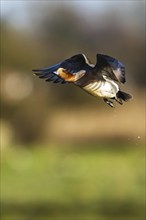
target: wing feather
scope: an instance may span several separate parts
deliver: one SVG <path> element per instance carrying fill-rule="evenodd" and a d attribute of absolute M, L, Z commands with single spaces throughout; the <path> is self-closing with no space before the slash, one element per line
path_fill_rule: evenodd
<path fill-rule="evenodd" d="M 81 71 L 85 73 L 88 70 L 92 68 L 93 69 L 90 65 L 88 60 L 84 54 L 79 54 L 72 56 L 72 57 L 61 62 L 50 67 L 38 69 L 35 69 L 33 70 L 34 74 L 38 76 L 39 78 L 46 79 L 46 81 L 52 81 L 55 83 L 63 83 L 67 82 L 67 79 L 61 77 L 58 72 L 59 69 L 62 68 L 67 72 L 72 75 L 74 76 L 78 74 L 79 75 L 81 75 Z M 77 76 L 76 78 L 78 78 Z"/>
<path fill-rule="evenodd" d="M 109 68 L 113 71 L 109 72 L 107 71 L 106 74 L 110 73 L 109 74 L 109 77 L 113 78 L 113 79 L 122 83 L 125 83 L 126 82 L 125 73 L 125 67 L 121 62 L 114 58 L 106 55 L 101 54 L 97 54 L 97 62 L 96 67 L 99 67 L 101 69 L 105 69 L 111 67 Z"/>
<path fill-rule="evenodd" d="M 37 75 L 39 78 L 46 79 L 46 81 L 51 81 L 55 83 L 60 83 L 58 82 L 62 83 L 66 83 L 65 82 L 58 74 L 57 76 L 57 71 L 61 64 L 62 63 L 57 63 L 59 64 L 56 64 L 50 67 L 45 68 L 37 69 L 32 70 L 36 76 Z"/>

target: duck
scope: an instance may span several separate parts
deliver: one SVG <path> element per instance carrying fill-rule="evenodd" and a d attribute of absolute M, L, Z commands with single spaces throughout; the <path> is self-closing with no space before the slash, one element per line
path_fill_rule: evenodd
<path fill-rule="evenodd" d="M 105 103 L 109 105 L 110 107 L 114 107 L 113 100 L 122 105 L 124 100 L 124 102 L 129 101 L 132 97 L 132 95 L 120 90 L 120 84 L 124 84 L 126 82 L 125 71 L 125 67 L 123 63 L 112 57 L 108 55 L 100 54 L 98 53 L 96 56 L 96 64 L 93 64 L 85 54 L 79 54 L 75 55 L 56 64 L 49 67 L 36 69 L 32 70 L 34 74 L 38 76 L 39 78 L 44 79 L 48 82 L 49 81 L 55 83 L 61 83 L 63 84 L 68 83 L 72 83 L 91 95 L 95 97 L 99 97 L 103 99 Z"/>

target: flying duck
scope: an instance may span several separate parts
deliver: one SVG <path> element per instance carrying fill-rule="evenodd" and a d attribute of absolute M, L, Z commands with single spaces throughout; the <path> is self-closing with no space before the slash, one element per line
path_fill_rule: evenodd
<path fill-rule="evenodd" d="M 79 87 L 85 91 L 93 96 L 98 97 L 102 97 L 103 99 L 109 106 L 114 107 L 112 100 L 116 100 L 119 104 L 123 104 L 123 101 L 127 101 L 133 97 L 131 95 L 120 90 L 119 83 L 126 83 L 125 74 L 125 67 L 121 62 L 114 58 L 107 55 L 99 54 L 96 55 L 97 61 L 95 65 L 91 63 L 89 59 L 83 54 L 77 54 L 65 60 L 50 67 L 38 69 L 33 70 L 34 74 L 41 78 L 46 79 L 46 81 L 51 81 L 55 83 L 72 83 Z"/>

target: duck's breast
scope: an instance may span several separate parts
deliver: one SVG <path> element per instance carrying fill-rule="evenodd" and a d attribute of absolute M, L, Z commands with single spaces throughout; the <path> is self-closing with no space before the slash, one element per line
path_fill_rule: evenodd
<path fill-rule="evenodd" d="M 115 97 L 116 94 L 119 90 L 119 86 L 113 81 L 94 81 L 83 87 L 81 88 L 90 94 L 94 96 L 104 97 L 108 98 L 112 98 Z"/>

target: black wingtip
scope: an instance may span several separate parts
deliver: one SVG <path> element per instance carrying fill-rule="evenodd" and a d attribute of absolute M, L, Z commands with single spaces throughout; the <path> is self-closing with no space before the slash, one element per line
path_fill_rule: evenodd
<path fill-rule="evenodd" d="M 52 81 L 54 83 L 59 83 L 59 82 L 63 84 L 66 83 L 64 80 L 52 72 L 47 68 L 42 68 L 44 69 L 32 69 L 33 75 L 34 75 L 40 78 L 41 79 L 45 79 L 45 81 Z"/>

